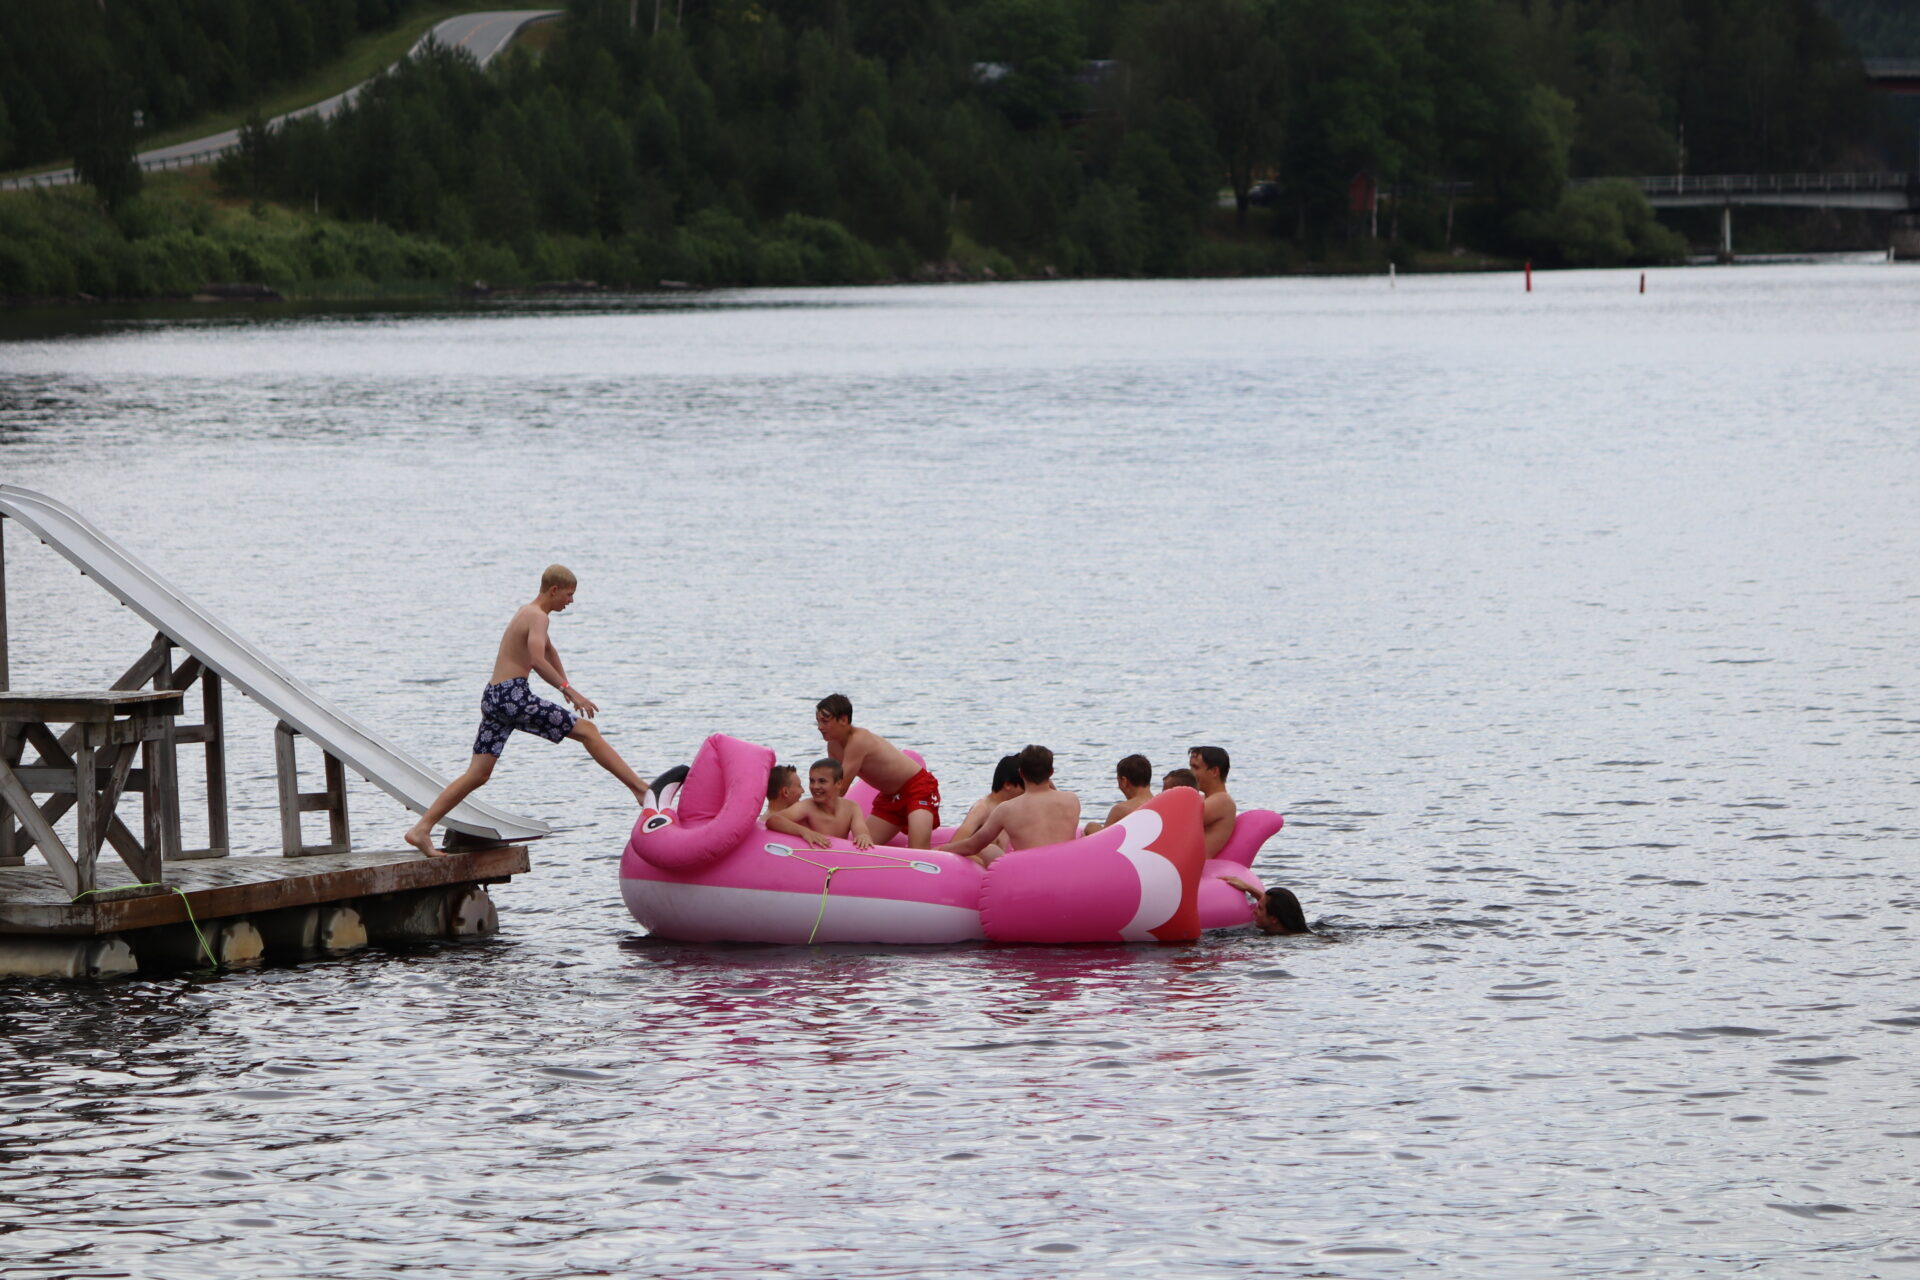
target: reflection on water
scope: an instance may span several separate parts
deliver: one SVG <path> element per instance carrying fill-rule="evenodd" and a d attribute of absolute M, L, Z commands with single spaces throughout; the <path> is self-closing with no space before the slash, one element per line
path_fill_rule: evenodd
<path fill-rule="evenodd" d="M 619 748 L 652 773 L 724 729 L 810 760 L 812 700 L 844 688 L 866 721 L 922 749 L 962 805 L 1006 749 L 1046 741 L 1091 814 L 1105 811 L 1113 759 L 1140 749 L 1162 770 L 1201 740 L 1229 746 L 1237 796 L 1290 814 L 1259 869 L 1297 889 L 1326 938 L 1212 937 L 1191 948 L 694 948 L 636 936 L 613 881 L 631 809 L 572 749 L 511 745 L 491 798 L 557 822 L 532 875 L 496 891 L 506 932 L 493 942 L 218 977 L 10 987 L 0 998 L 0 1234 L 9 1276 L 401 1276 L 1106 1274 L 1777 1275 L 1848 1277 L 1915 1270 L 1912 954 L 1917 543 L 1913 278 L 1894 268 L 1717 271 L 1543 276 L 1530 297 L 1506 279 L 1103 284 L 788 292 L 581 304 L 64 318 L 0 345 L 0 476 L 69 500 L 316 687 L 444 769 L 460 764 L 497 627 L 550 559 L 572 564 L 584 585 L 555 638 Z M 144 643 L 137 623 L 17 531 L 6 544 L 16 685 L 109 679 Z M 269 721 L 242 710 L 233 762 L 238 845 L 274 847 Z M 356 838 L 396 841 L 403 815 L 356 785 Z"/>

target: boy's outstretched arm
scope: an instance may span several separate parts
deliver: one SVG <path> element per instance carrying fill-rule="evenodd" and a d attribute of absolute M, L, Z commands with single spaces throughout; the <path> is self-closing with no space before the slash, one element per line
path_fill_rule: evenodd
<path fill-rule="evenodd" d="M 543 614 L 534 618 L 529 627 L 528 644 L 529 659 L 534 670 L 546 681 L 560 691 L 563 698 L 586 718 L 591 719 L 598 713 L 597 704 L 586 698 L 571 687 L 551 638 L 548 619 Z"/>
<path fill-rule="evenodd" d="M 969 837 L 952 841 L 942 847 L 943 851 L 963 856 L 974 855 L 991 843 L 1004 827 L 1004 817 L 1001 806 L 997 808 L 979 828 Z"/>
<path fill-rule="evenodd" d="M 770 816 L 765 823 L 768 830 L 799 837 L 813 848 L 826 848 L 829 844 L 828 838 L 788 818 L 783 813 Z"/>
<path fill-rule="evenodd" d="M 858 806 L 842 797 L 841 804 L 851 810 L 850 821 L 850 835 L 855 847 L 862 849 L 870 849 L 875 845 L 863 813 Z"/>

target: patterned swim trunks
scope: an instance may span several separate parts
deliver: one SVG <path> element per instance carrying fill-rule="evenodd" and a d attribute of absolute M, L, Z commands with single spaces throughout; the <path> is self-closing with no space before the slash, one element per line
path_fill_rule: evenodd
<path fill-rule="evenodd" d="M 517 729 L 540 736 L 557 743 L 564 739 L 575 725 L 577 719 L 569 710 L 534 695 L 525 676 L 487 686 L 481 698 L 482 719 L 473 748 L 473 754 L 500 755 L 512 731 Z"/>

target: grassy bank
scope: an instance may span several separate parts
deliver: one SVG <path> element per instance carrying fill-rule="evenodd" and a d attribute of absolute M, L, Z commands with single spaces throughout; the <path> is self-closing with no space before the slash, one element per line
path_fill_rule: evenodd
<path fill-rule="evenodd" d="M 11 299 L 107 298 L 126 299 L 189 296 L 216 282 L 261 282 L 290 297 L 386 296 L 447 291 L 460 276 L 461 258 L 446 246 L 371 224 L 342 224 L 283 208 L 218 200 L 206 175 L 189 173 L 159 176 L 114 219 L 101 208 L 88 187 L 71 187 L 0 193 L 0 297 Z"/>
<path fill-rule="evenodd" d="M 1020 260 L 957 233 L 939 261 L 916 262 L 865 242 L 833 220 L 791 215 L 760 228 L 712 210 L 658 238 L 632 232 L 615 238 L 536 233 L 513 245 L 481 241 L 456 244 L 371 223 L 336 220 L 300 207 L 223 196 L 204 170 L 155 175 L 116 220 L 85 186 L 0 193 L 0 297 L 17 302 L 54 299 L 138 299 L 191 296 L 218 282 L 262 283 L 286 297 L 317 300 L 442 296 L 478 285 L 508 289 L 587 279 L 609 288 L 652 289 L 663 280 L 708 286 L 761 286 L 874 283 L 899 280 L 984 280 L 1050 277 L 1072 273 L 1047 260 Z M 1182 275 L 1243 276 L 1340 271 L 1385 271 L 1385 251 L 1354 252 L 1336 260 L 1300 261 L 1289 246 L 1266 235 L 1236 236 L 1226 227 L 1201 241 Z M 1445 256 L 1401 264 L 1403 269 L 1460 269 L 1462 262 Z"/>

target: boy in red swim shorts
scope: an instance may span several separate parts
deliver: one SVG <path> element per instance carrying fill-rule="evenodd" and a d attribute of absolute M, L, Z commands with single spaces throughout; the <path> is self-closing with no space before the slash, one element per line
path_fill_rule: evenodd
<path fill-rule="evenodd" d="M 930 849 L 933 830 L 939 825 L 939 785 L 936 778 L 889 741 L 867 729 L 851 725 L 852 705 L 845 695 L 833 694 L 821 700 L 816 707 L 816 724 L 827 745 L 827 757 L 839 762 L 847 776 L 863 779 L 878 790 L 867 825 L 876 844 L 885 845 L 896 833 L 905 830 L 910 848 Z"/>

